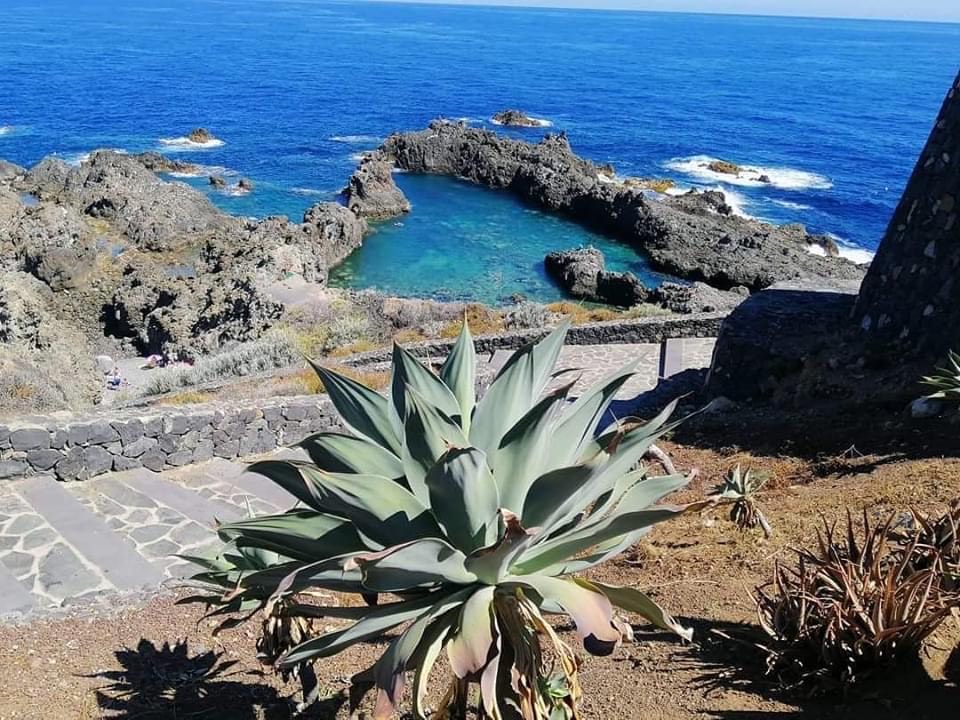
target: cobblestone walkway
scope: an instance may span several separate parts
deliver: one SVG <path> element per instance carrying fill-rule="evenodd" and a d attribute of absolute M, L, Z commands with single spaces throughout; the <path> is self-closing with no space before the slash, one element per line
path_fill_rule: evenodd
<path fill-rule="evenodd" d="M 0 484 L 0 617 L 39 613 L 111 597 L 118 593 L 149 593 L 175 582 L 194 570 L 176 555 L 200 553 L 215 540 L 214 524 L 254 514 L 274 513 L 293 506 L 294 498 L 264 478 L 246 472 L 242 463 L 218 459 L 161 473 L 143 468 L 101 476 L 81 482 L 62 483 L 44 475 Z M 562 351 L 558 369 L 571 371 L 554 381 L 558 385 L 576 379 L 573 396 L 632 362 L 638 362 L 637 373 L 618 394 L 618 399 L 630 399 L 657 386 L 660 378 L 691 368 L 708 366 L 713 340 L 683 340 L 661 345 L 625 345 L 567 346 Z M 494 369 L 506 359 L 497 355 L 492 358 Z"/>

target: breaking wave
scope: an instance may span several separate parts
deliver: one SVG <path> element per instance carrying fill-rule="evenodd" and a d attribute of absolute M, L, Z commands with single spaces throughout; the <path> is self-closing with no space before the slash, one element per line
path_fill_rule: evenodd
<path fill-rule="evenodd" d="M 552 127 L 554 123 L 550 120 L 541 118 L 537 118 L 528 116 L 528 119 L 533 123 L 532 127 L 539 127 L 543 128 L 548 127 Z M 491 117 L 490 123 L 498 126 L 502 126 L 505 124 L 492 118 Z M 524 127 L 523 125 L 518 127 Z"/>
<path fill-rule="evenodd" d="M 176 138 L 160 138 L 158 142 L 170 151 L 183 151 L 209 149 L 220 147 L 226 144 L 222 139 L 214 138 L 205 142 L 196 142 L 187 137 L 178 137 Z"/>
<path fill-rule="evenodd" d="M 333 136 L 329 138 L 330 141 L 347 144 L 378 144 L 383 141 L 380 137 L 369 135 L 343 135 L 341 136 Z"/>
<path fill-rule="evenodd" d="M 718 172 L 710 168 L 711 164 L 723 161 L 703 154 L 684 158 L 675 158 L 663 163 L 663 167 L 673 171 L 691 176 L 709 182 L 719 182 L 747 187 L 758 187 L 771 186 L 788 190 L 828 189 L 834 186 L 828 177 L 797 169 L 781 167 L 769 167 L 742 165 L 738 174 Z"/>

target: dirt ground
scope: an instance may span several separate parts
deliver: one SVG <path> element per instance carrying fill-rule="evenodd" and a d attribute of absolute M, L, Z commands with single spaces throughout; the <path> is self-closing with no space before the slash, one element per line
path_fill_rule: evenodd
<path fill-rule="evenodd" d="M 686 645 L 637 623 L 637 641 L 604 658 L 585 657 L 581 677 L 585 694 L 581 716 L 592 719 L 643 720 L 814 718 L 872 720 L 956 717 L 960 694 L 960 617 L 947 622 L 929 641 L 917 665 L 906 664 L 876 676 L 846 695 L 812 699 L 787 694 L 765 675 L 763 658 L 748 643 L 760 639 L 750 590 L 770 577 L 775 560 L 790 558 L 790 548 L 813 541 L 823 519 L 840 520 L 847 508 L 876 517 L 903 510 L 941 511 L 960 494 L 960 428 L 951 424 L 884 422 L 862 414 L 851 418 L 768 418 L 762 423 L 749 417 L 693 424 L 668 445 L 679 468 L 700 468 L 699 478 L 682 499 L 699 497 L 736 463 L 771 475 L 761 503 L 775 530 L 773 538 L 738 533 L 719 510 L 658 526 L 642 545 L 593 573 L 596 578 L 645 589 L 696 631 L 694 643 Z M 253 623 L 214 636 L 199 607 L 175 605 L 175 597 L 163 597 L 137 609 L 0 628 L 0 720 L 107 718 L 234 720 L 291 718 L 289 698 L 296 690 L 258 665 L 253 644 L 258 629 Z M 305 716 L 330 720 L 348 717 L 344 694 L 350 674 L 370 665 L 382 646 L 366 644 L 316 666 L 326 699 Z M 567 641 L 577 643 L 570 627 L 561 626 Z M 722 640 L 716 629 L 743 642 Z"/>

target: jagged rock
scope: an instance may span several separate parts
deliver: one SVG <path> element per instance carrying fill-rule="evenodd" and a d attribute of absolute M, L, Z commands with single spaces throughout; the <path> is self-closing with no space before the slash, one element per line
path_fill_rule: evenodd
<path fill-rule="evenodd" d="M 521 111 L 513 109 L 509 109 L 496 113 L 492 118 L 492 122 L 503 126 L 520 127 L 544 127 L 544 121 L 532 117 Z"/>
<path fill-rule="evenodd" d="M 212 176 L 209 176 L 208 181 L 209 185 L 216 188 L 221 189 L 226 188 L 227 184 L 225 179 L 221 176 L 216 175 Z"/>
<path fill-rule="evenodd" d="M 0 182 L 11 181 L 25 176 L 27 172 L 24 168 L 4 160 L 0 159 Z"/>
<path fill-rule="evenodd" d="M 688 285 L 683 285 L 676 283 L 665 283 L 650 292 L 649 302 L 655 303 L 672 312 L 684 314 L 706 312 L 717 312 L 731 310 L 736 307 L 749 296 L 749 291 L 741 286 L 728 291 L 719 290 L 701 282 L 695 282 Z"/>
<path fill-rule="evenodd" d="M 195 164 L 174 159 L 157 152 L 146 152 L 131 156 L 142 164 L 147 169 L 156 173 L 175 173 L 198 174 L 201 167 Z"/>
<path fill-rule="evenodd" d="M 246 177 L 242 177 L 238 182 L 238 188 L 243 191 L 249 192 L 254 189 L 254 185 L 253 181 Z"/>
<path fill-rule="evenodd" d="M 625 307 L 630 307 L 645 301 L 649 293 L 645 286 L 631 272 L 622 273 L 606 271 L 604 255 L 599 250 L 589 247 L 569 251 L 553 252 L 545 257 L 545 269 L 565 289 L 574 297 Z"/>
<path fill-rule="evenodd" d="M 758 290 L 779 281 L 803 279 L 818 281 L 860 279 L 864 270 L 843 258 L 827 258 L 809 253 L 805 234 L 734 215 L 720 193 L 698 193 L 679 197 L 649 198 L 640 190 L 609 182 L 612 170 L 576 156 L 565 135 L 549 135 L 536 145 L 501 137 L 492 132 L 436 120 L 426 130 L 392 135 L 376 154 L 407 171 L 455 176 L 495 189 L 503 189 L 548 210 L 562 213 L 587 226 L 622 239 L 646 254 L 654 268 L 690 280 L 701 280 L 724 290 L 739 285 Z"/>
<path fill-rule="evenodd" d="M 733 175 L 739 175 L 742 169 L 739 165 L 728 161 L 720 160 L 709 162 L 708 168 L 714 172 Z"/>
<path fill-rule="evenodd" d="M 207 144 L 217 139 L 208 129 L 200 127 L 193 130 L 189 133 L 188 138 L 191 142 L 199 144 Z"/>
<path fill-rule="evenodd" d="M 344 199 L 348 208 L 361 217 L 375 219 L 384 219 L 397 216 L 410 211 L 411 205 L 394 181 L 391 163 L 375 155 L 365 157 L 351 177 L 347 186 L 343 191 Z"/>
<path fill-rule="evenodd" d="M 575 297 L 589 299 L 595 299 L 597 295 L 598 275 L 605 270 L 605 259 L 601 251 L 591 247 L 567 251 L 551 252 L 545 258 L 545 269 L 565 290 Z"/>

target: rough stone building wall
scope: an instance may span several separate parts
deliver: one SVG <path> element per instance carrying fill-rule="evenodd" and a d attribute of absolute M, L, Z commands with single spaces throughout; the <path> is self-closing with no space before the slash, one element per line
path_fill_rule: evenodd
<path fill-rule="evenodd" d="M 960 350 L 960 78 L 959 74 L 949 93 L 863 284 L 854 313 L 858 326 L 879 342 L 890 343 L 894 348 L 931 356 L 943 355 L 949 348 Z"/>

